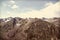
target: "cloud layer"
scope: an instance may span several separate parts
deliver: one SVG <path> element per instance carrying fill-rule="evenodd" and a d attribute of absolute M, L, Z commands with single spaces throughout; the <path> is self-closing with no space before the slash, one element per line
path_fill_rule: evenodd
<path fill-rule="evenodd" d="M 25 17 L 29 18 L 30 17 L 35 18 L 35 17 L 39 18 L 44 17 L 49 18 L 56 17 L 60 17 L 56 14 L 58 14 L 59 11 L 60 13 L 60 2 L 58 2 L 54 4 L 50 2 L 51 3 L 48 3 L 45 5 L 46 7 L 40 10 L 38 10 L 30 9 L 33 10 L 25 13 L 21 13 L 20 16 L 18 13 L 17 15 L 23 18 L 27 18 Z"/>
<path fill-rule="evenodd" d="M 29 18 L 29 17 L 33 18 L 37 17 L 38 18 L 46 17 L 46 18 L 59 17 L 60 17 L 59 13 L 60 15 L 60 2 L 52 1 L 47 2 L 49 1 L 20 1 L 12 0 L 8 0 L 10 1 L 6 1 L 2 2 L 3 7 L 2 5 L 1 16 L 2 18 L 5 17 L 3 18 L 8 17 L 16 17 Z"/>

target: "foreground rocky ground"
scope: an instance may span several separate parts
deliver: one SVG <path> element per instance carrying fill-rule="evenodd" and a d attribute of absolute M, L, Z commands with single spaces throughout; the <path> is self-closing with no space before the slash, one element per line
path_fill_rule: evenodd
<path fill-rule="evenodd" d="M 17 17 L 13 18 L 9 17 L 11 18 L 0 19 L 0 40 L 60 40 L 60 18 L 44 19 L 46 18 L 43 19 L 35 18 L 27 18 L 25 19 Z"/>

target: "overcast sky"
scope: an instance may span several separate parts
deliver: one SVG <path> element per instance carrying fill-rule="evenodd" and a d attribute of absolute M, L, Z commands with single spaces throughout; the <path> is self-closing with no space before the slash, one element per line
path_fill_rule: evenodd
<path fill-rule="evenodd" d="M 18 17 L 27 18 L 25 17 L 29 18 L 30 17 L 35 18 L 35 17 L 39 18 L 44 17 L 49 18 L 56 17 L 60 17 L 60 1 L 58 0 L 0 0 L 0 10 L 1 8 L 0 12 L 1 10 L 0 14 L 0 18 L 13 17 Z"/>

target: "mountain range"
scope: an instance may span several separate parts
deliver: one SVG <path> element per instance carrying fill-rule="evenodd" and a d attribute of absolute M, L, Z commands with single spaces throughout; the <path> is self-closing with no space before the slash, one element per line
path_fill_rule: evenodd
<path fill-rule="evenodd" d="M 0 21 L 0 40 L 60 40 L 60 18 L 41 18 L 43 19 L 39 18 L 24 18 L 16 17 L 14 18 L 11 17 L 7 18 L 1 18 Z"/>

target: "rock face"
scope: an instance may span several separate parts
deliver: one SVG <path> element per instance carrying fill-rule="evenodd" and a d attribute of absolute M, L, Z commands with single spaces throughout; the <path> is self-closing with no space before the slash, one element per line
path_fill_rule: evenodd
<path fill-rule="evenodd" d="M 55 24 L 56 23 L 56 21 L 52 22 L 51 23 L 47 21 L 42 20 L 37 18 L 28 18 L 28 19 L 23 19 L 23 18 L 15 17 L 15 18 L 6 18 L 6 19 L 0 19 L 0 40 L 59 40 L 60 38 L 59 36 L 60 34 L 59 33 L 60 33 L 60 29 L 59 28 L 60 28 L 60 26 L 55 26 L 59 24 Z M 57 21 L 58 22 L 60 23 L 59 21 Z M 59 25 L 60 25 L 60 24 Z"/>

